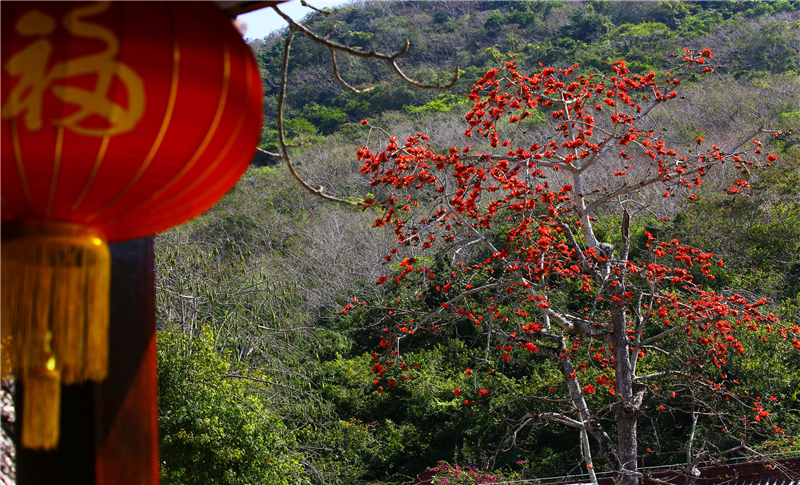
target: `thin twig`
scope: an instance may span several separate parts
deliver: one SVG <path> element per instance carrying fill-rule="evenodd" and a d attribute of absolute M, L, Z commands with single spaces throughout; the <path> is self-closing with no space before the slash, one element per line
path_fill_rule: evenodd
<path fill-rule="evenodd" d="M 332 12 L 328 9 L 321 9 L 313 6 L 307 3 L 306 0 L 301 0 L 301 4 L 305 7 L 309 8 L 315 11 L 325 15 L 330 15 Z"/>

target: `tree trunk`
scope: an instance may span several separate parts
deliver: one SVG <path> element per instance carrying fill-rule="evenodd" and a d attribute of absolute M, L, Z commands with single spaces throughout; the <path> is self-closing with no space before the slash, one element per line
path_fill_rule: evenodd
<path fill-rule="evenodd" d="M 584 397 L 576 380 L 567 378 L 576 371 L 570 357 L 565 357 L 560 360 L 560 365 L 568 386 L 573 404 L 578 411 L 582 420 L 586 425 L 586 430 L 595 438 L 598 443 L 600 452 L 597 458 L 605 458 L 609 465 L 614 470 L 619 470 L 621 465 L 611 439 L 609 435 L 591 415 L 589 411 Z M 565 348 L 562 340 L 561 347 L 561 352 Z"/>
<path fill-rule="evenodd" d="M 622 469 L 632 473 L 630 474 L 618 474 L 617 483 L 621 485 L 634 485 L 638 483 L 638 478 L 632 474 L 637 473 L 637 423 L 639 411 L 634 398 L 633 379 L 629 342 L 627 335 L 627 325 L 625 315 L 624 304 L 620 301 L 612 304 L 612 319 L 615 353 L 616 391 L 618 398 L 618 406 L 616 410 L 617 426 L 617 446 L 618 456 Z M 623 296 L 620 288 L 614 292 L 618 298 Z"/>

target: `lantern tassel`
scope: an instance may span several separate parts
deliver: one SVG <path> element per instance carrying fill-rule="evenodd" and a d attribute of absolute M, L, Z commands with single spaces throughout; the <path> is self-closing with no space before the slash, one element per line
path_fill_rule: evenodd
<path fill-rule="evenodd" d="M 5 380 L 11 376 L 11 370 L 13 358 L 12 346 L 14 329 L 10 318 L 7 318 L 6 313 L 17 299 L 19 287 L 11 288 L 6 288 L 6 272 L 2 272 L 2 280 L 0 284 L 2 288 L 2 298 L 0 316 L 0 379 Z M 1 263 L 4 265 L 5 261 Z"/>
<path fill-rule="evenodd" d="M 48 449 L 57 443 L 60 394 L 60 383 L 73 384 L 88 380 L 101 381 L 107 375 L 110 269 L 110 251 L 104 241 L 83 227 L 63 224 L 51 224 L 24 230 L 9 230 L 4 224 L 2 250 L 2 342 L 3 376 L 10 374 L 21 380 L 24 388 L 22 439 L 23 446 Z"/>
<path fill-rule="evenodd" d="M 23 447 L 33 449 L 51 450 L 57 447 L 59 435 L 59 428 L 61 385 L 59 372 L 54 369 L 46 368 L 42 369 L 31 369 L 23 379 L 24 385 L 21 438 Z"/>

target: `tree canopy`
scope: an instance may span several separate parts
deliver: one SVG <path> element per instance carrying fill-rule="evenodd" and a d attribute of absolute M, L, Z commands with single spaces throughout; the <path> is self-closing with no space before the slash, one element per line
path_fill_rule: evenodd
<path fill-rule="evenodd" d="M 389 134 L 385 149 L 374 154 L 368 145 L 357 152 L 374 187 L 387 187 L 375 227 L 391 227 L 399 245 L 386 254 L 390 272 L 378 278 L 377 284 L 394 286 L 395 303 L 380 302 L 384 332 L 373 369 L 380 391 L 415 385 L 401 343 L 461 326 L 454 338 L 465 338 L 485 351 L 464 373 L 486 374 L 470 388 L 452 390 L 468 406 L 479 405 L 515 421 L 507 440 L 513 445 L 527 426 L 560 424 L 580 431 L 580 454 L 590 476 L 594 474 L 593 452 L 604 458 L 619 483 L 639 483 L 639 463 L 640 456 L 677 453 L 655 436 L 642 444 L 637 436 L 639 420 L 687 419 L 692 423 L 685 472 L 689 474 L 702 459 L 756 446 L 766 438 L 783 439 L 784 431 L 769 419 L 770 398 L 739 393 L 740 379 L 729 378 L 727 361 L 756 348 L 758 339 L 740 335 L 750 330 L 763 340 L 775 330 L 800 351 L 800 327 L 782 326 L 772 313 L 760 310 L 767 298 L 753 300 L 716 283 L 723 260 L 700 248 L 685 245 L 658 232 L 658 196 L 697 199 L 693 191 L 711 178 L 716 185 L 724 183 L 726 168 L 733 173 L 727 195 L 748 191 L 754 171 L 777 160 L 777 154 L 762 154 L 762 136 L 781 137 L 787 133 L 758 128 L 726 148 L 697 137 L 695 149 L 668 145 L 656 129 L 671 130 L 653 119 L 658 108 L 673 101 L 692 70 L 711 73 L 712 51 L 686 49 L 681 63 L 663 74 L 632 75 L 623 60 L 613 63 L 611 75 L 575 75 L 575 66 L 563 70 L 547 67 L 531 75 L 520 73 L 512 60 L 501 69 L 490 69 L 468 96 L 475 104 L 467 114 L 466 141 L 475 143 L 437 154 L 423 133 L 408 137 L 403 144 Z M 515 390 L 515 398 L 528 401 L 522 412 L 506 403 L 505 375 L 525 378 L 536 373 L 540 384 L 526 393 Z M 536 109 L 553 121 L 536 131 L 520 128 Z M 706 420 L 703 447 L 694 443 L 698 418 Z M 688 408 L 671 403 L 690 398 Z"/>

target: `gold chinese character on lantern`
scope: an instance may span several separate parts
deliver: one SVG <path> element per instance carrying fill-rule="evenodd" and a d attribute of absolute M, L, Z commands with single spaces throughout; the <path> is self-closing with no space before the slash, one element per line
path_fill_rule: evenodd
<path fill-rule="evenodd" d="M 99 52 L 56 63 L 48 71 L 48 65 L 53 46 L 47 37 L 55 31 L 57 24 L 52 16 L 33 9 L 22 15 L 13 26 L 19 35 L 38 39 L 12 54 L 3 66 L 6 73 L 19 78 L 2 110 L 2 118 L 11 119 L 23 114 L 24 125 L 30 131 L 39 131 L 43 125 L 43 105 L 45 93 L 49 91 L 63 102 L 78 107 L 77 111 L 62 118 L 47 120 L 84 136 L 100 136 L 120 134 L 132 130 L 143 116 L 145 103 L 144 83 L 140 77 L 125 64 L 114 60 L 119 51 L 119 41 L 112 31 L 100 25 L 88 22 L 86 18 L 105 12 L 111 2 L 99 2 L 86 6 L 78 7 L 65 14 L 61 20 L 65 29 L 77 38 L 101 40 L 105 45 L 105 49 Z M 108 99 L 108 93 L 115 75 L 125 87 L 128 101 L 126 107 Z M 93 91 L 60 83 L 82 75 L 96 75 L 96 81 Z M 85 121 L 95 115 L 107 121 L 108 126 L 100 128 L 86 126 Z"/>

